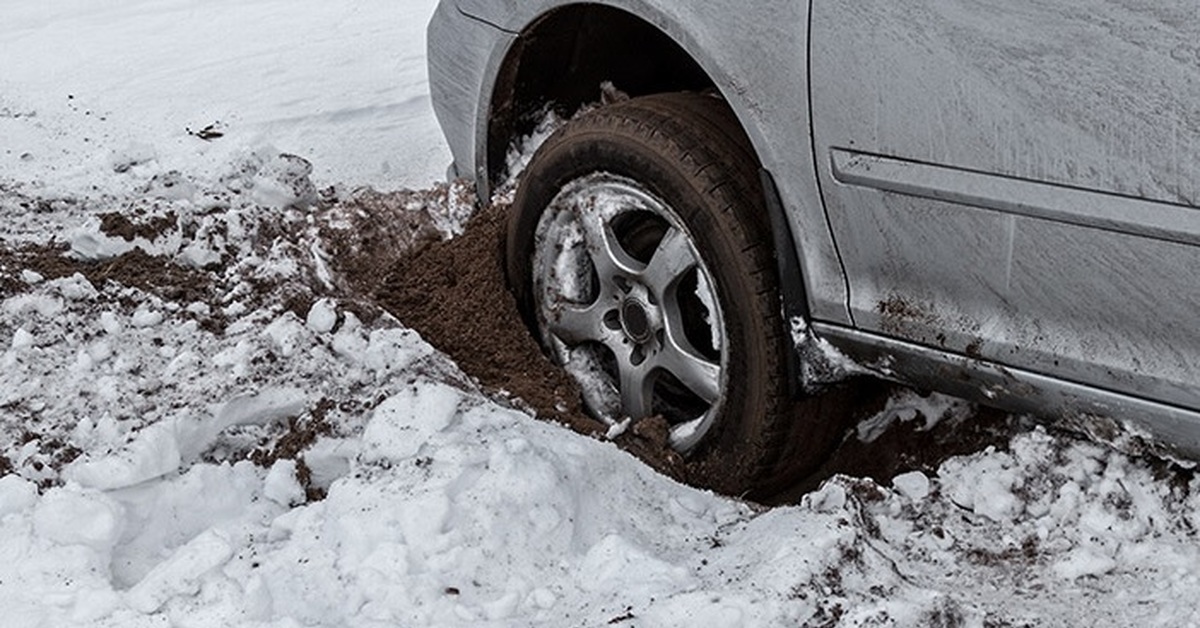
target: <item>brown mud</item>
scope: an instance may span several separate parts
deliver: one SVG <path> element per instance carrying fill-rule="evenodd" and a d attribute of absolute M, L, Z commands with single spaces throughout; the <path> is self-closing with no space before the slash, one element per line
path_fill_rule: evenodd
<path fill-rule="evenodd" d="M 397 261 L 375 292 L 382 306 L 440 350 L 451 356 L 464 371 L 484 384 L 491 391 L 519 399 L 540 418 L 561 422 L 583 433 L 593 434 L 603 430 L 603 425 L 583 413 L 578 386 L 560 369 L 555 368 L 526 329 L 503 277 L 501 248 L 506 206 L 496 204 L 482 210 L 472 219 L 463 235 L 449 240 L 434 242 Z"/>
<path fill-rule="evenodd" d="M 254 286 L 261 299 L 273 299 L 302 318 L 315 299 L 331 295 L 366 321 L 384 309 L 448 355 L 494 399 L 593 437 L 601 437 L 606 427 L 583 410 L 577 385 L 550 361 L 526 328 L 504 278 L 501 254 L 508 206 L 498 202 L 476 212 L 462 235 L 445 240 L 436 217 L 472 204 L 468 185 L 440 184 L 428 190 L 382 193 L 364 190 L 315 210 L 321 241 L 337 277 L 333 287 L 310 281 Z M 1013 435 L 1028 426 L 1004 413 L 983 409 L 965 423 L 941 422 L 929 430 L 917 429 L 924 421 L 899 422 L 872 443 L 859 442 L 848 429 L 835 453 L 815 474 L 793 473 L 754 496 L 765 503 L 791 503 L 833 474 L 870 477 L 885 485 L 897 474 L 916 469 L 931 473 L 948 457 L 994 447 L 1004 449 Z M 218 334 L 224 327 L 219 308 L 222 278 L 211 270 L 189 269 L 137 249 L 104 262 L 78 261 L 65 256 L 65 243 L 0 247 L 0 299 L 28 290 L 20 271 L 33 270 L 47 280 L 80 273 L 99 288 L 108 282 L 133 287 L 178 303 L 203 302 L 215 306 L 200 324 Z M 667 427 L 662 420 L 644 420 L 615 439 L 616 444 L 664 474 L 683 482 L 703 482 L 704 473 L 667 446 Z M 328 426 L 318 411 L 292 421 L 277 441 L 261 444 L 248 455 L 263 465 L 282 458 L 297 459 L 299 474 L 304 475 L 303 452 Z M 891 386 L 867 380 L 838 391 L 836 413 L 869 417 Z M 173 215 L 145 221 L 114 213 L 102 215 L 102 229 L 110 235 L 151 240 L 176 225 Z M 261 237 L 299 242 L 300 234 L 277 224 Z M 319 492 L 307 483 L 310 499 L 320 499 Z M 0 459 L 0 470 L 10 461 Z"/>
<path fill-rule="evenodd" d="M 502 250 L 508 205 L 494 204 L 480 210 L 469 223 L 463 235 L 449 240 L 425 242 L 399 257 L 374 290 L 380 305 L 452 359 L 487 390 L 505 400 L 515 399 L 540 418 L 560 422 L 583 434 L 596 435 L 605 432 L 603 424 L 584 413 L 577 385 L 546 357 L 536 340 L 528 333 L 504 278 Z M 766 503 L 790 503 L 835 473 L 871 477 L 886 485 L 894 475 L 915 469 L 931 473 L 948 457 L 993 447 L 1004 448 L 1015 433 L 1023 429 L 1013 417 L 986 409 L 965 425 L 936 425 L 930 430 L 917 429 L 924 421 L 899 422 L 873 443 L 861 443 L 848 432 L 830 459 L 816 472 L 787 476 L 754 497 Z M 615 439 L 616 444 L 664 474 L 682 482 L 701 481 L 706 470 L 693 468 L 667 445 L 667 425 L 650 418 Z M 881 404 L 892 386 L 871 380 L 853 383 L 836 393 L 837 413 L 867 419 Z"/>

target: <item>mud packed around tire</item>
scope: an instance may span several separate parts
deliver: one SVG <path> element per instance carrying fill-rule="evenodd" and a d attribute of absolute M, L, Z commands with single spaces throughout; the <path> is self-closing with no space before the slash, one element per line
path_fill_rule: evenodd
<path fill-rule="evenodd" d="M 30 215 L 52 216 L 57 210 L 93 214 L 96 218 L 70 238 L 42 243 L 13 241 L 0 248 L 0 290 L 5 298 L 21 295 L 42 282 L 81 276 L 117 305 L 137 312 L 144 308 L 130 290 L 153 299 L 190 304 L 179 312 L 208 333 L 225 334 L 245 313 L 261 307 L 290 312 L 301 321 L 311 318 L 322 302 L 336 300 L 345 308 L 330 325 L 371 324 L 381 316 L 392 316 L 456 362 L 459 373 L 437 369 L 430 375 L 480 389 L 494 400 L 597 439 L 609 438 L 609 426 L 585 412 L 578 385 L 550 360 L 523 320 L 503 273 L 503 241 L 510 210 L 511 193 L 479 207 L 469 184 L 459 181 L 424 190 L 383 193 L 365 190 L 339 194 L 332 189 L 321 191 L 308 211 L 254 210 L 237 217 L 247 236 L 238 247 L 215 251 L 209 264 L 186 264 L 157 250 L 166 242 L 210 239 L 229 229 L 233 215 L 180 216 L 151 205 L 113 211 L 102 205 L 68 203 L 56 209 L 31 197 L 9 193 L 6 201 L 35 210 Z M 1022 423 L 1003 414 L 969 410 L 942 421 L 940 416 L 923 421 L 897 422 L 870 443 L 848 435 L 828 463 L 814 473 L 793 474 L 757 493 L 754 498 L 771 504 L 795 499 L 836 472 L 886 479 L 910 469 L 934 470 L 945 457 L 1004 443 Z M 309 407 L 282 426 L 251 436 L 224 435 L 202 455 L 214 461 L 249 458 L 266 467 L 280 459 L 295 460 L 303 467 L 306 449 L 321 435 L 357 429 L 346 422 L 372 408 L 378 395 L 365 388 L 353 398 Z M 667 423 L 652 416 L 611 437 L 614 442 L 666 476 L 699 486 L 712 486 L 711 469 L 677 453 L 669 444 Z M 30 420 L 19 407 L 9 420 L 24 422 L 14 433 L 37 452 L 22 462 L 37 465 L 46 486 L 58 483 L 58 472 L 81 454 L 69 437 L 70 426 Z M 863 381 L 842 388 L 832 398 L 856 416 L 869 418 L 895 390 L 878 382 Z M 283 255 L 296 270 L 290 277 L 271 277 L 258 266 L 237 260 Z M 75 250 L 96 239 L 116 244 L 123 252 L 92 260 Z M 17 441 L 0 458 L 3 468 L 13 468 Z M 321 497 L 324 488 L 307 484 L 310 497 Z"/>
<path fill-rule="evenodd" d="M 531 411 L 536 417 L 558 423 L 595 438 L 604 439 L 609 427 L 589 414 L 582 405 L 579 386 L 554 362 L 528 329 L 504 278 L 502 242 L 511 206 L 504 197 L 480 209 L 457 238 L 422 243 L 381 269 L 366 247 L 346 246 L 349 256 L 343 259 L 361 294 L 371 298 L 448 355 L 497 400 Z M 933 472 L 944 458 L 1002 445 L 1013 435 L 1029 428 L 1029 422 L 1000 412 L 964 405 L 945 410 L 945 416 L 909 417 L 915 420 L 893 422 L 868 442 L 857 437 L 852 424 L 848 425 L 831 457 L 814 471 L 786 474 L 753 495 L 767 504 L 794 501 L 835 473 L 871 477 L 883 481 L 912 469 Z M 666 422 L 654 417 L 636 423 L 613 439 L 615 443 L 660 472 L 682 482 L 705 487 L 712 486 L 711 468 L 696 464 L 670 447 Z M 840 405 L 832 409 L 864 420 L 881 415 L 888 397 L 920 394 L 868 379 L 849 382 L 828 395 L 827 403 Z M 724 462 L 737 465 L 736 458 Z"/>

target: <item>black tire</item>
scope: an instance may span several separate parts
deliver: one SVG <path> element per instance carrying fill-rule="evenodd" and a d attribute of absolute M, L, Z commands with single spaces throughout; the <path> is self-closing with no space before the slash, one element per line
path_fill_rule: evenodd
<path fill-rule="evenodd" d="M 588 177 L 603 173 L 615 181 L 627 181 L 667 205 L 683 223 L 718 301 L 720 314 L 706 316 L 724 320 L 724 338 L 721 344 L 720 400 L 709 406 L 714 416 L 699 442 L 687 450 L 691 478 L 724 493 L 744 494 L 770 475 L 793 428 L 785 371 L 789 341 L 782 321 L 775 262 L 757 160 L 734 115 L 721 99 L 709 95 L 677 93 L 641 97 L 606 106 L 577 117 L 553 134 L 534 155 L 519 184 L 510 218 L 506 251 L 506 274 L 527 322 L 547 347 L 546 321 L 539 322 L 539 306 L 534 267 L 537 230 L 547 209 L 569 186 L 586 188 Z M 623 335 L 641 332 L 631 321 L 642 321 L 635 303 L 627 318 L 624 304 L 617 322 Z M 793 442 L 788 455 L 797 453 Z"/>

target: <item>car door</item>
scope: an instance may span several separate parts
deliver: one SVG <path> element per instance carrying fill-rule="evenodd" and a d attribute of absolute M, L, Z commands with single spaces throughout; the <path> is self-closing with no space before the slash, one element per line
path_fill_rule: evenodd
<path fill-rule="evenodd" d="M 1030 371 L 1192 408 L 1200 407 L 1200 120 L 1200 13 L 1191 0 L 816 0 L 811 5 L 810 80 L 815 154 L 823 199 L 849 285 L 849 310 L 858 329 Z"/>

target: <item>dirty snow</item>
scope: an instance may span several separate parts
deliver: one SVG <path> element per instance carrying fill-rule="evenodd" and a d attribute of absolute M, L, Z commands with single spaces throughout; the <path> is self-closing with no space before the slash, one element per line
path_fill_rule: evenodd
<path fill-rule="evenodd" d="M 31 268 L 0 267 L 0 551 L 0 602 L 6 626 L 695 626 L 1198 626 L 1200 482 L 1186 473 L 1041 428 L 1015 436 L 1010 443 L 884 481 L 836 476 L 792 506 L 768 509 L 676 484 L 612 446 L 533 419 L 484 396 L 443 356 L 387 314 L 369 318 L 333 288 L 341 284 L 315 223 L 338 219 L 314 210 L 319 188 L 424 185 L 441 174 L 447 157 L 427 106 L 421 37 L 432 2 L 136 1 L 42 3 L 20 0 L 0 8 L 0 207 L 5 219 L 4 244 L 59 242 L 68 258 L 106 261 L 136 248 L 214 277 L 208 297 L 193 300 L 78 274 L 49 279 Z M 900 394 L 852 435 L 867 441 L 898 425 L 969 419 L 969 407 L 943 397 Z M 175 222 L 153 237 L 119 238 L 102 230 L 99 212 L 115 210 L 142 219 L 173 215 Z M 326 291 L 297 311 L 275 298 L 297 284 Z M 446 205 L 438 228 L 449 235 L 462 229 L 463 210 Z M 281 455 L 288 436 L 308 434 L 292 455 Z"/>

